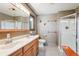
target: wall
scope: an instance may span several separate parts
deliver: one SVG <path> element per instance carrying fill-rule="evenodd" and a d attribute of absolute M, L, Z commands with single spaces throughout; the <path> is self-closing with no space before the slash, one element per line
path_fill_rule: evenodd
<path fill-rule="evenodd" d="M 56 33 L 56 22 L 53 18 L 52 15 L 42 15 L 37 17 L 37 22 L 38 34 L 40 34 L 40 37 L 47 40 L 47 41 L 50 46 L 56 44 L 56 39 L 57 41 L 56 36 L 57 38 Z"/>
<path fill-rule="evenodd" d="M 42 25 L 43 25 L 45 24 L 43 23 L 48 23 L 49 21 L 54 22 L 56 21 L 53 19 L 52 15 L 40 15 L 42 16 L 37 16 L 37 23 L 38 33 L 41 34 L 40 31 L 40 29 L 45 29 L 41 27 L 43 26 Z M 41 26 L 39 28 L 40 23 L 41 24 Z M 42 22 L 40 22 L 40 21 L 41 21 Z"/>

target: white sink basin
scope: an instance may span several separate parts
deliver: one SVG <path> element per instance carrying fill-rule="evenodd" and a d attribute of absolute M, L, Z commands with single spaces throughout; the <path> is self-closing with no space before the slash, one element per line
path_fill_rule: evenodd
<path fill-rule="evenodd" d="M 10 49 L 17 45 L 19 43 L 23 41 L 12 41 L 12 42 L 5 44 L 0 45 L 0 49 Z"/>
<path fill-rule="evenodd" d="M 10 43 L 8 44 L 6 44 L 0 45 L 0 49 L 9 49 L 15 46 L 14 44 Z"/>
<path fill-rule="evenodd" d="M 6 44 L 2 44 L 0 45 L 0 49 L 10 49 L 14 47 L 18 44 L 20 43 L 20 44 L 26 41 L 24 40 L 27 40 L 27 43 L 29 39 L 35 37 L 33 36 L 28 36 L 25 38 L 14 40 L 11 42 Z"/>

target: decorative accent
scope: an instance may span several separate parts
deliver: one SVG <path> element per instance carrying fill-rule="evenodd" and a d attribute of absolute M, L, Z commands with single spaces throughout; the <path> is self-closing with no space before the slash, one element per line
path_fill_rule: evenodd
<path fill-rule="evenodd" d="M 46 26 L 46 23 L 44 23 L 44 26 Z"/>
<path fill-rule="evenodd" d="M 69 29 L 68 25 L 67 27 L 66 25 L 65 29 Z"/>

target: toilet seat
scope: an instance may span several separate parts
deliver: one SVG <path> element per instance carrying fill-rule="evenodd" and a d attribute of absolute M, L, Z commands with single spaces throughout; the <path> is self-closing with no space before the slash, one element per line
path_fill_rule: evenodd
<path fill-rule="evenodd" d="M 46 43 L 46 40 L 44 39 L 39 39 L 39 47 L 44 47 Z"/>

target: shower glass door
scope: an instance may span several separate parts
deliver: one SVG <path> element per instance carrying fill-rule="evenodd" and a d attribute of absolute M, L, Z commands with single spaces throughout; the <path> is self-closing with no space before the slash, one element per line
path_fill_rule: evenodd
<path fill-rule="evenodd" d="M 75 53 L 76 51 L 76 21 L 75 17 L 69 17 L 65 18 L 62 18 L 60 21 L 60 28 L 59 26 L 60 32 L 59 31 L 60 35 L 61 46 L 67 46 L 71 48 Z"/>

